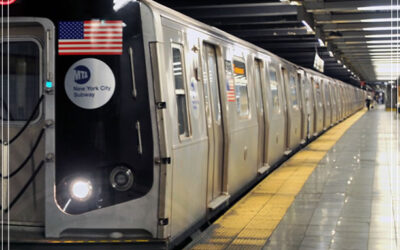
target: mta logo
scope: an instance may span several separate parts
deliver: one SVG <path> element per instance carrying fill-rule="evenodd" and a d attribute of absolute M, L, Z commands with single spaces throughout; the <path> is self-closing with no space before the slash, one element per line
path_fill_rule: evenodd
<path fill-rule="evenodd" d="M 74 76 L 74 78 L 75 82 L 79 84 L 83 84 L 87 83 L 90 79 L 91 73 L 90 75 L 90 71 L 86 66 L 80 65 L 74 68 L 75 73 Z"/>

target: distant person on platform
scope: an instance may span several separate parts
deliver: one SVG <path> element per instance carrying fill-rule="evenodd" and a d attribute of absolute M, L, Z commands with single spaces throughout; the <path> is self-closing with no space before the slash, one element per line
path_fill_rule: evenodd
<path fill-rule="evenodd" d="M 366 101 L 365 99 L 366 105 L 366 106 L 368 109 L 369 111 L 371 106 L 372 100 L 371 96 L 367 96 Z"/>

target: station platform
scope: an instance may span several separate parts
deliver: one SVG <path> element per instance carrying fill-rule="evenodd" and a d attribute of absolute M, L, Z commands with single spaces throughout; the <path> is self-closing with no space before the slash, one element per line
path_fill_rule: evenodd
<path fill-rule="evenodd" d="M 400 249 L 400 214 L 399 199 L 400 195 L 399 148 L 399 121 L 393 112 L 387 112 L 382 105 L 370 111 L 362 110 L 330 129 L 305 148 L 293 156 L 261 182 L 190 244 L 185 249 L 275 249 L 283 250 L 294 249 L 382 249 L 389 250 Z"/>

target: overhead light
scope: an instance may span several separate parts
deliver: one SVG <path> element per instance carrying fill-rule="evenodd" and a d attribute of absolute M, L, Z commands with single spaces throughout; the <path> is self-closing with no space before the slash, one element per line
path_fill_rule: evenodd
<path fill-rule="evenodd" d="M 337 60 L 337 63 L 339 64 L 343 63 L 339 60 Z"/>
<path fill-rule="evenodd" d="M 388 48 L 384 49 L 386 48 L 376 49 L 370 49 L 367 51 L 372 52 L 391 52 L 391 51 L 395 52 L 400 51 L 400 49 L 398 46 L 397 48 L 395 47 L 391 48 Z"/>
<path fill-rule="evenodd" d="M 347 66 L 345 65 L 343 65 L 343 68 L 347 68 Z"/>
<path fill-rule="evenodd" d="M 400 21 L 400 18 L 377 18 L 373 19 L 361 19 L 360 22 L 393 22 Z"/>
<path fill-rule="evenodd" d="M 385 45 L 367 45 L 367 48 L 391 48 L 399 45 L 393 44 L 395 45 L 389 44 Z"/>
<path fill-rule="evenodd" d="M 116 11 L 116 12 L 120 9 L 124 7 L 129 3 L 133 1 L 131 0 L 114 0 L 113 2 L 114 6 L 113 7 L 114 11 Z M 132 0 L 135 1 L 137 0 Z"/>
<path fill-rule="evenodd" d="M 400 37 L 400 34 L 378 34 L 374 35 L 366 35 L 363 37 L 368 38 L 385 38 L 396 37 Z"/>
<path fill-rule="evenodd" d="M 346 70 L 349 72 L 351 72 L 351 70 L 349 69 Z"/>
<path fill-rule="evenodd" d="M 325 45 L 325 44 L 322 39 L 318 38 L 318 42 L 321 47 L 324 47 Z"/>
<path fill-rule="evenodd" d="M 386 10 L 400 10 L 400 6 L 398 5 L 381 5 L 379 6 L 372 6 L 362 7 L 358 7 L 357 10 L 364 11 L 369 11 Z"/>
<path fill-rule="evenodd" d="M 294 1 L 286 0 L 280 0 L 281 3 L 283 3 L 287 4 L 300 6 L 302 4 L 298 1 Z"/>
<path fill-rule="evenodd" d="M 365 41 L 365 43 L 370 44 L 381 44 L 388 43 L 390 44 L 396 41 L 390 40 L 367 40 L 369 41 Z"/>
<path fill-rule="evenodd" d="M 400 27 L 365 27 L 367 28 L 362 28 L 363 31 L 380 31 L 389 30 L 400 29 Z"/>
<path fill-rule="evenodd" d="M 308 34 L 313 33 L 314 33 L 314 31 L 308 23 L 304 20 L 302 20 L 302 24 L 306 27 L 307 33 L 310 33 Z"/>
<path fill-rule="evenodd" d="M 387 51 L 385 52 L 374 52 L 368 54 L 370 55 L 375 56 L 379 56 L 388 55 L 386 56 L 396 55 L 396 53 L 387 52 Z"/>
<path fill-rule="evenodd" d="M 300 1 L 290 1 L 290 5 L 302 6 L 300 5 L 302 5 Z"/>
<path fill-rule="evenodd" d="M 334 55 L 332 51 L 328 51 L 330 57 L 334 57 Z"/>

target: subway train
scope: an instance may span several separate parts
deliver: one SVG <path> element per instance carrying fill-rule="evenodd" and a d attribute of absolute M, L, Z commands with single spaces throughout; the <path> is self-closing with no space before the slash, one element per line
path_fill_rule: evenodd
<path fill-rule="evenodd" d="M 10 0 L 2 2 L 2 12 L 11 16 L 3 22 L 2 36 L 3 65 L 2 106 L 2 210 L 4 222 L 10 226 L 11 241 L 15 242 L 27 240 L 45 242 L 56 239 L 150 239 L 176 243 L 220 212 L 249 187 L 264 177 L 300 147 L 363 107 L 365 91 L 312 70 L 298 66 L 256 46 L 215 28 L 204 24 L 150 0 L 85 0 L 53 1 Z M 9 161 L 9 168 L 3 167 Z"/>

